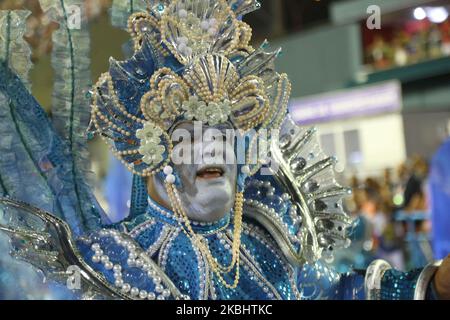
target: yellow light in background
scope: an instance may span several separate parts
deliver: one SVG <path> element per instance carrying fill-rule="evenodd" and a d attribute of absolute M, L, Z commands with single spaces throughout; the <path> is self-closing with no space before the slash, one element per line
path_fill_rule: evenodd
<path fill-rule="evenodd" d="M 402 194 L 396 194 L 395 196 L 394 194 L 393 201 L 394 205 L 399 206 L 403 204 L 404 200 L 404 198 Z"/>

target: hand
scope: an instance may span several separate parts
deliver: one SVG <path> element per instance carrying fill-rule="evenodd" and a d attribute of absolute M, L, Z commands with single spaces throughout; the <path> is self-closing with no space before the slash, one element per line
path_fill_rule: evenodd
<path fill-rule="evenodd" d="M 450 300 L 450 256 L 449 254 L 445 260 L 444 258 L 444 260 L 436 273 L 434 279 L 434 285 L 436 289 L 438 295 L 440 299 L 449 300 Z"/>

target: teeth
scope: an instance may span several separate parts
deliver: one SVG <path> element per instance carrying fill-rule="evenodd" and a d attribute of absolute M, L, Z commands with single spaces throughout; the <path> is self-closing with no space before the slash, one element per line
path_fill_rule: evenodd
<path fill-rule="evenodd" d="M 225 172 L 222 169 L 218 168 L 206 168 L 202 170 L 200 170 L 197 174 L 197 175 L 210 174 L 215 174 L 213 173 L 222 174 Z"/>
<path fill-rule="evenodd" d="M 211 173 L 218 173 L 216 172 L 220 173 L 223 172 L 221 170 L 217 169 L 207 169 L 206 172 Z"/>

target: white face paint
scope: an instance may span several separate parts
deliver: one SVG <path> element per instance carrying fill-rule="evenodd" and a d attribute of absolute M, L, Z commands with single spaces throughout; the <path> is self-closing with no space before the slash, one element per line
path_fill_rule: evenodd
<path fill-rule="evenodd" d="M 226 136 L 232 129 L 231 124 L 223 124 L 212 127 L 203 126 L 201 134 L 198 127 L 194 128 L 194 122 L 182 122 L 175 127 L 173 136 L 174 140 L 174 168 L 181 181 L 179 191 L 184 208 L 189 218 L 194 221 L 205 222 L 212 222 L 221 219 L 232 209 L 235 198 L 237 175 L 237 168 L 232 138 Z M 156 175 L 153 180 L 157 194 L 168 204 L 169 202 L 163 181 Z M 176 138 L 180 132 L 183 139 Z"/>

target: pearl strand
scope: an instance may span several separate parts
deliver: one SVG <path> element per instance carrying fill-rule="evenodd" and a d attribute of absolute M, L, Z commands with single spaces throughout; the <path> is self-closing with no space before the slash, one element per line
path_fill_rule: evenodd
<path fill-rule="evenodd" d="M 118 264 L 113 264 L 107 255 L 105 255 L 99 243 L 93 243 L 91 246 L 91 250 L 95 252 L 91 259 L 95 263 L 102 263 L 106 270 L 113 270 L 115 282 L 114 285 L 122 290 L 120 291 L 125 294 L 129 294 L 132 298 L 136 298 L 152 300 L 164 300 L 171 295 L 170 290 L 164 287 L 161 283 L 162 279 L 152 269 L 150 264 L 145 263 L 146 258 L 145 253 L 129 240 L 124 239 L 118 231 L 104 229 L 99 232 L 100 238 L 113 237 L 115 243 L 127 249 L 128 251 L 127 265 L 139 268 L 146 273 L 148 278 L 154 283 L 156 292 L 161 294 L 157 295 L 152 292 L 148 292 L 144 290 L 140 290 L 123 281 L 122 266 Z"/>
<path fill-rule="evenodd" d="M 175 187 L 167 183 L 166 188 L 168 192 L 169 198 L 173 207 L 173 211 L 178 213 L 183 219 L 188 230 L 182 229 L 185 234 L 190 238 L 193 245 L 198 247 L 205 255 L 212 269 L 216 274 L 223 285 L 228 288 L 232 289 L 236 288 L 239 282 L 239 274 L 240 240 L 242 224 L 243 193 L 236 194 L 235 207 L 235 219 L 234 234 L 232 258 L 231 266 L 225 267 L 218 263 L 216 258 L 213 258 L 211 253 L 204 240 L 205 240 L 195 233 L 192 228 L 189 219 L 181 206 L 181 202 L 178 195 Z M 229 285 L 221 275 L 232 271 L 235 265 L 236 268 L 235 278 L 233 284 Z"/>

